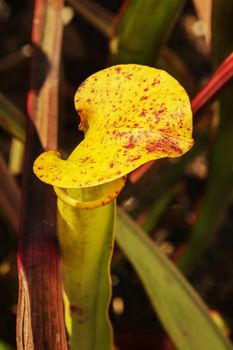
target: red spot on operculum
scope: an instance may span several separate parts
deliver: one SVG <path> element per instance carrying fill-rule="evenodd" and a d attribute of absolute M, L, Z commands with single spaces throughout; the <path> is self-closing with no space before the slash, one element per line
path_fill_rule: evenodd
<path fill-rule="evenodd" d="M 160 80 L 155 78 L 152 83 L 151 85 L 154 86 L 158 84 L 160 84 Z"/>
<path fill-rule="evenodd" d="M 123 147 L 127 149 L 131 149 L 135 147 L 136 145 L 135 144 L 134 137 L 132 136 L 130 136 L 129 141 L 129 143 L 123 146 Z"/>
<path fill-rule="evenodd" d="M 146 112 L 144 111 L 142 111 L 140 115 L 140 117 L 146 117 Z"/>
<path fill-rule="evenodd" d="M 183 127 L 183 120 L 179 120 L 178 125 L 181 130 Z"/>
<path fill-rule="evenodd" d="M 122 146 L 127 149 L 131 149 L 135 147 L 135 143 L 131 142 L 129 144 Z"/>
<path fill-rule="evenodd" d="M 180 154 L 182 153 L 182 149 L 181 149 L 176 141 L 171 139 L 169 136 L 163 135 L 160 140 L 152 141 L 148 142 L 145 148 L 146 148 L 147 152 L 152 153 L 157 151 L 159 152 L 163 152 L 169 156 L 172 152 L 172 154 L 176 153 Z"/>
<path fill-rule="evenodd" d="M 114 130 L 113 133 L 116 137 L 120 137 L 124 136 L 129 132 L 125 131 L 118 131 Z M 124 119 L 123 121 L 125 121 Z"/>
<path fill-rule="evenodd" d="M 147 152 L 149 153 L 153 153 L 153 152 L 161 150 L 162 146 L 161 142 L 159 141 L 150 141 L 145 147 Z"/>
<path fill-rule="evenodd" d="M 149 99 L 148 98 L 148 96 L 142 96 L 140 99 L 140 101 L 145 100 Z"/>
<path fill-rule="evenodd" d="M 130 158 L 129 159 L 130 163 L 131 162 L 135 161 L 141 158 L 141 156 L 140 155 Z"/>
<path fill-rule="evenodd" d="M 114 167 L 114 163 L 112 162 L 110 162 L 108 166 L 110 167 L 108 168 L 113 168 Z"/>
<path fill-rule="evenodd" d="M 121 67 L 116 67 L 114 68 L 117 73 L 120 73 L 122 69 Z"/>
<path fill-rule="evenodd" d="M 157 111 L 152 113 L 154 116 L 157 122 L 161 121 L 160 120 L 160 115 Z"/>
<path fill-rule="evenodd" d="M 152 113 L 155 117 L 157 122 L 161 121 L 160 120 L 161 115 L 163 115 L 167 110 L 167 108 L 165 107 L 163 107 L 161 108 L 153 113 Z"/>
<path fill-rule="evenodd" d="M 83 163 L 84 163 L 91 159 L 89 156 L 87 156 L 85 157 L 80 159 L 80 162 Z"/>
<path fill-rule="evenodd" d="M 125 77 L 127 78 L 125 79 L 131 80 L 132 74 L 133 73 L 129 74 L 128 73 Z"/>

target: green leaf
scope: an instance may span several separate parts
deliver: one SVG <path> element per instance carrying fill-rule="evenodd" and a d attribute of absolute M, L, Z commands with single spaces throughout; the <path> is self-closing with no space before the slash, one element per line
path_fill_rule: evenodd
<path fill-rule="evenodd" d="M 159 219 L 159 218 L 171 201 L 172 199 L 177 193 L 180 189 L 180 184 L 176 184 L 176 185 L 169 188 L 167 192 L 166 191 L 162 197 L 152 206 L 150 211 L 147 216 L 145 221 L 143 224 L 143 228 L 146 232 L 150 233 L 150 232 L 155 226 Z"/>
<path fill-rule="evenodd" d="M 17 184 L 14 178 L 10 172 L 4 159 L 0 153 L 0 211 L 2 211 L 9 221 L 13 229 L 16 231 L 18 230 L 19 219 L 20 203 L 20 192 Z"/>
<path fill-rule="evenodd" d="M 1 127 L 7 131 L 10 135 L 15 137 L 22 141 L 23 143 L 25 140 L 25 126 L 26 118 L 21 111 L 12 104 L 5 96 L 0 93 L 0 127 Z"/>
<path fill-rule="evenodd" d="M 0 342 L 0 350 L 13 350 L 13 348 L 9 345 L 1 341 Z"/>
<path fill-rule="evenodd" d="M 165 42 L 171 31 L 176 21 L 185 2 L 185 0 L 149 0 L 145 1 L 137 0 L 124 3 L 119 13 L 119 17 L 114 27 L 115 29 L 110 45 L 111 54 L 110 59 L 111 64 L 128 63 L 153 64 L 155 59 L 158 55 L 161 45 Z"/>
<path fill-rule="evenodd" d="M 123 210 L 119 209 L 118 216 L 116 237 L 119 245 L 131 262 L 142 281 L 154 308 L 164 327 L 179 350 L 207 350 L 205 349 L 223 350 L 232 349 L 230 342 L 222 334 L 208 314 L 208 310 L 198 295 L 173 264 L 169 260 L 146 235 L 142 230 Z"/>

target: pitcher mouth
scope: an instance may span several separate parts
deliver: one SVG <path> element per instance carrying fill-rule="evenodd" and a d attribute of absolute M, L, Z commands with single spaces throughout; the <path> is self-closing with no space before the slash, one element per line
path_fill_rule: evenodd
<path fill-rule="evenodd" d="M 122 177 L 107 183 L 99 186 L 94 186 L 83 190 L 92 190 L 102 187 L 102 191 L 98 191 L 96 192 L 102 192 L 99 198 L 96 194 L 92 197 L 98 197 L 91 200 L 81 200 L 77 199 L 73 193 L 75 189 L 69 189 L 53 186 L 55 192 L 58 198 L 67 205 L 74 208 L 85 209 L 92 209 L 96 208 L 101 207 L 108 204 L 114 200 L 119 194 L 123 188 L 126 182 L 127 176 Z"/>

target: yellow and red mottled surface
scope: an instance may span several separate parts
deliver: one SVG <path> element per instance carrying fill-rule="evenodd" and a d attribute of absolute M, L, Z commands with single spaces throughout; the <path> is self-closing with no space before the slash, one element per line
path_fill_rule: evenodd
<path fill-rule="evenodd" d="M 193 144 L 192 133 L 192 114 L 189 99 L 185 91 L 176 80 L 164 71 L 142 65 L 129 64 L 113 66 L 93 74 L 82 83 L 75 95 L 75 106 L 80 116 L 81 121 L 80 128 L 85 132 L 85 138 L 75 149 L 67 160 L 62 160 L 57 151 L 50 151 L 43 154 L 37 159 L 34 165 L 35 174 L 43 181 L 56 186 L 68 188 L 77 187 L 90 187 L 108 182 L 125 175 L 146 162 L 164 157 L 177 157 L 188 151 Z"/>

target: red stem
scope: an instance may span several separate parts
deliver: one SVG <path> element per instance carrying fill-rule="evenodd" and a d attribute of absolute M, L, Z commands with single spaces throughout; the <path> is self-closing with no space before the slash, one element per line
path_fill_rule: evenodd
<path fill-rule="evenodd" d="M 44 150 L 50 148 L 57 148 L 58 85 L 59 67 L 62 34 L 61 11 L 63 4 L 63 0 L 36 0 L 33 21 L 32 39 L 35 49 L 32 61 L 31 78 L 31 84 L 28 96 L 28 114 L 25 162 L 23 176 L 23 190 L 18 255 L 19 287 L 19 296 L 17 320 L 17 347 L 21 350 L 33 349 L 38 350 L 66 350 L 67 346 L 63 310 L 63 303 L 56 226 L 56 199 L 52 189 L 36 179 L 32 171 L 32 166 L 35 158 Z"/>
<path fill-rule="evenodd" d="M 194 116 L 212 102 L 217 99 L 222 90 L 226 88 L 226 87 L 233 78 L 233 53 L 231 53 L 219 67 L 210 79 L 192 100 L 191 105 Z"/>

